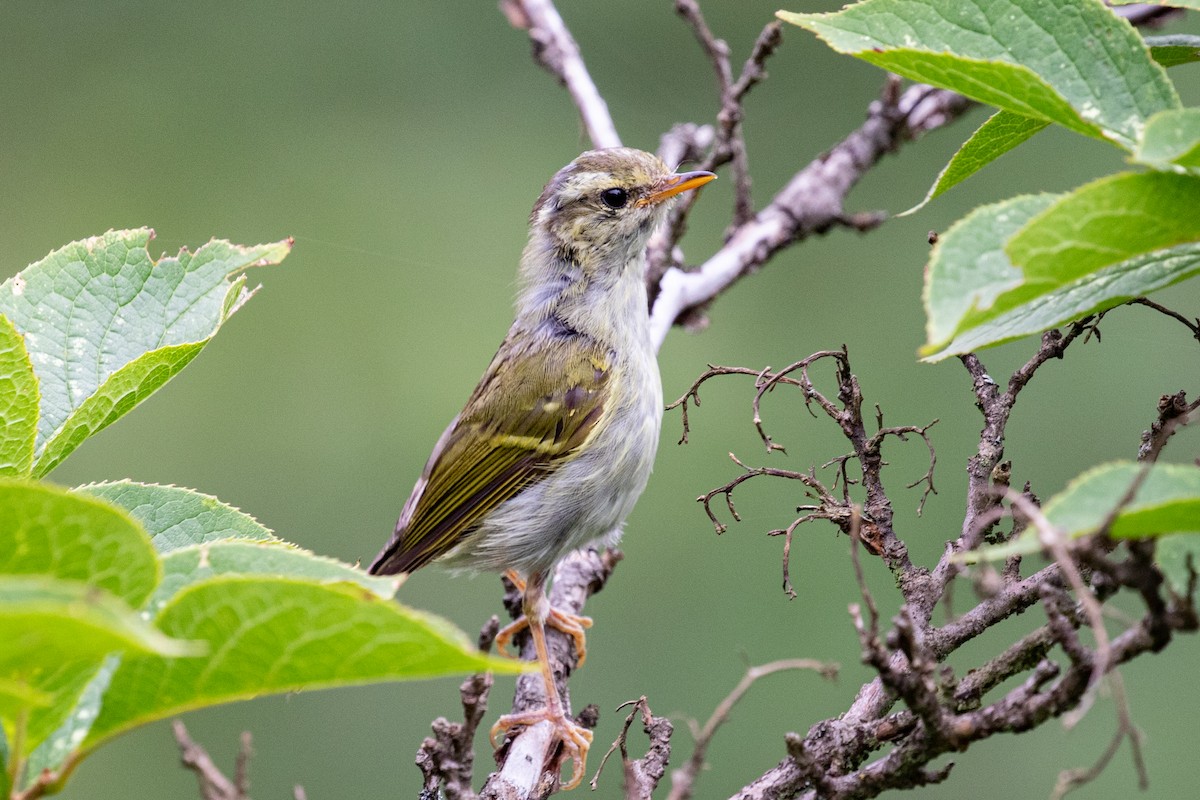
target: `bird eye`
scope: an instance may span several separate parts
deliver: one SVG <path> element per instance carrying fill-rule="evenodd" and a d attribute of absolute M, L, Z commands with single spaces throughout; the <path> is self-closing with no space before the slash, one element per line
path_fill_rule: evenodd
<path fill-rule="evenodd" d="M 602 191 L 600 197 L 602 203 L 610 209 L 619 209 L 624 207 L 628 201 L 628 195 L 625 189 L 614 187 Z"/>

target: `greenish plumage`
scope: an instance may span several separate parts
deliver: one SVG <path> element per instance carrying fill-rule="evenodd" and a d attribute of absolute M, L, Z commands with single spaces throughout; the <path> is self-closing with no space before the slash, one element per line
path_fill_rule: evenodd
<path fill-rule="evenodd" d="M 436 559 L 454 567 L 508 571 L 527 579 L 523 597 L 524 617 L 497 635 L 497 648 L 527 624 L 541 665 L 546 707 L 503 716 L 492 729 L 493 741 L 497 733 L 550 721 L 561 757 L 575 762 L 569 789 L 580 784 L 592 733 L 569 718 L 556 689 L 543 630 L 547 620 L 572 636 L 582 664 L 584 620 L 551 610 L 543 592 L 548 573 L 562 553 L 595 540 L 614 541 L 650 475 L 661 426 L 663 402 L 655 351 L 649 335 L 644 249 L 651 234 L 663 220 L 671 197 L 713 179 L 711 172 L 674 174 L 657 157 L 637 150 L 620 148 L 585 152 L 553 177 L 535 204 L 521 266 L 522 284 L 514 324 L 463 410 L 440 438 L 401 514 L 393 536 L 370 567 L 371 573 L 408 573 Z"/>
<path fill-rule="evenodd" d="M 553 347 L 553 341 L 518 335 L 506 339 L 461 415 L 450 426 L 431 459 L 424 489 L 413 495 L 415 504 L 404 513 L 409 518 L 393 547 L 400 557 L 390 563 L 407 573 L 447 553 L 491 511 L 577 454 L 602 416 L 609 383 L 608 353 L 595 343 L 579 348 Z M 527 374 L 512 369 L 513 363 L 533 363 L 539 366 Z"/>
<path fill-rule="evenodd" d="M 466 569 L 514 570 L 526 576 L 546 572 L 564 551 L 597 539 L 614 540 L 649 476 L 661 424 L 662 400 L 655 354 L 648 333 L 648 312 L 644 278 L 644 250 L 649 236 L 664 218 L 671 196 L 712 179 L 709 173 L 674 174 L 657 157 L 637 150 L 618 148 L 586 152 L 554 176 L 536 203 L 530 219 L 530 238 L 520 263 L 523 286 L 517 301 L 517 316 L 497 354 L 466 405 L 440 439 L 402 513 L 393 536 L 370 568 L 373 573 L 410 572 L 436 559 Z"/>

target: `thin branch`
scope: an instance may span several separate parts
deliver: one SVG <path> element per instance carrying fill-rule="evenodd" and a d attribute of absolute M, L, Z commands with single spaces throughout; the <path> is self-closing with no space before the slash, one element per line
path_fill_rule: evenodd
<path fill-rule="evenodd" d="M 554 753 L 559 744 L 551 725 L 539 723 L 522 729 L 497 752 L 496 757 L 500 768 L 490 776 L 480 793 L 480 800 L 509 800 L 513 798 L 545 798 L 557 789 L 558 775 L 546 769 L 546 765 L 557 763 Z M 569 614 L 579 615 L 589 597 L 603 589 L 622 556 L 620 551 L 609 548 L 598 550 L 591 548 L 569 552 L 556 566 L 549 597 L 551 606 Z M 546 631 L 548 650 L 563 708 L 571 708 L 567 680 L 578 664 L 572 637 L 549 627 Z M 541 675 L 527 674 L 518 678 L 513 704 L 514 713 L 544 704 Z M 577 715 L 576 719 L 588 727 L 595 727 L 597 711 L 590 705 Z M 522 655 L 525 660 L 534 660 L 533 644 L 529 636 L 523 636 Z"/>
<path fill-rule="evenodd" d="M 1142 305 L 1178 321 L 1186 327 L 1197 341 L 1200 341 L 1200 318 L 1190 319 L 1183 315 L 1144 297 L 1139 297 L 1127 302 L 1128 305 Z"/>
<path fill-rule="evenodd" d="M 215 764 L 205 749 L 191 738 L 183 722 L 176 719 L 173 723 L 173 732 L 180 750 L 182 764 L 196 775 L 201 797 L 205 800 L 248 800 L 248 781 L 246 773 L 250 756 L 250 734 L 243 732 L 237 760 L 236 781 L 228 779 Z"/>
<path fill-rule="evenodd" d="M 807 659 L 785 659 L 750 668 L 731 692 L 724 698 L 698 733 L 692 755 L 682 767 L 672 773 L 672 785 L 668 800 L 688 800 L 693 796 L 695 782 L 704 764 L 706 753 L 719 727 L 726 722 L 734 707 L 759 679 L 778 672 L 788 670 L 813 670 L 823 677 L 831 680 L 837 677 L 838 665 Z"/>
<path fill-rule="evenodd" d="M 879 214 L 868 219 L 847 217 L 842 202 L 850 190 L 886 153 L 894 152 L 901 144 L 959 117 L 971 104 L 958 94 L 915 85 L 901 95 L 890 82 L 883 96 L 869 107 L 867 122 L 823 155 L 797 173 L 766 207 L 731 231 L 724 246 L 694 271 L 687 272 L 675 267 L 665 270 L 658 285 L 651 313 L 651 337 L 660 347 L 671 327 L 694 310 L 705 306 L 745 276 L 760 267 L 782 248 L 836 226 L 873 227 L 884 220 Z"/>
<path fill-rule="evenodd" d="M 501 7 L 512 26 L 528 31 L 535 61 L 554 76 L 568 91 L 581 116 L 584 126 L 594 148 L 621 147 L 621 141 L 604 100 L 591 78 L 577 44 L 551 0 L 502 0 Z"/>
<path fill-rule="evenodd" d="M 441 716 L 431 724 L 433 736 L 425 739 L 417 753 L 416 762 L 424 777 L 423 791 L 431 797 L 445 796 L 446 800 L 474 800 L 475 794 L 472 789 L 475 733 L 486 711 L 493 680 L 491 673 L 477 673 L 467 678 L 459 687 L 463 716 L 463 723 L 452 722 Z M 500 628 L 498 617 L 492 616 L 481 630 L 477 643 L 480 651 L 489 652 Z"/>
<path fill-rule="evenodd" d="M 667 718 L 653 716 L 645 696 L 641 696 L 637 701 L 629 701 L 618 707 L 618 711 L 628 706 L 634 706 L 623 725 L 622 732 L 602 758 L 595 774 L 589 784 L 592 790 L 596 790 L 599 777 L 610 756 L 619 748 L 622 755 L 624 770 L 626 800 L 651 800 L 652 795 L 665 773 L 671 752 L 670 741 L 674 726 Z M 650 741 L 650 745 L 645 756 L 641 759 L 629 760 L 627 745 L 628 732 L 635 718 L 641 715 L 643 729 Z"/>

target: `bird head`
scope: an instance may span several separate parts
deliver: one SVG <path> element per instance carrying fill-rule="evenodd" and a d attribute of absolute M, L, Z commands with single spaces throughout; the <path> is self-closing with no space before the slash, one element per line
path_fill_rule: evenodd
<path fill-rule="evenodd" d="M 714 174 L 702 171 L 675 173 L 655 155 L 631 148 L 611 148 L 585 152 L 557 173 L 548 183 L 534 207 L 530 220 L 534 235 L 542 234 L 557 249 L 586 270 L 606 266 L 620 268 L 634 261 L 644 248 L 650 235 L 665 216 L 673 198 L 682 192 L 701 186 L 715 178 Z"/>

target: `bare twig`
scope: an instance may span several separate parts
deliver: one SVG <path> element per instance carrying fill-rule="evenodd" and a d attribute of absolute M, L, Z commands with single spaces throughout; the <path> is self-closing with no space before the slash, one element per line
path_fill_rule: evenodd
<path fill-rule="evenodd" d="M 870 106 L 866 123 L 794 176 L 766 207 L 731 231 L 724 246 L 694 271 L 686 272 L 674 267 L 664 271 L 656 292 L 652 290 L 651 334 L 657 346 L 662 344 L 671 326 L 695 310 L 702 308 L 745 276 L 767 262 L 779 249 L 839 225 L 868 230 L 883 221 L 881 214 L 865 218 L 845 215 L 842 202 L 852 187 L 884 154 L 895 151 L 900 144 L 959 117 L 970 104 L 959 95 L 916 85 L 900 95 L 891 83 L 882 97 Z"/>
<path fill-rule="evenodd" d="M 685 765 L 672 773 L 672 785 L 668 800 L 689 800 L 693 795 L 696 778 L 703 767 L 707 750 L 719 727 L 726 722 L 733 708 L 753 685 L 759 679 L 781 671 L 802 669 L 815 671 L 826 679 L 835 679 L 839 669 L 838 665 L 807 659 L 787 659 L 749 668 L 730 694 L 724 698 L 698 733 L 693 753 Z"/>
<path fill-rule="evenodd" d="M 551 0 L 502 0 L 501 7 L 511 24 L 527 31 L 532 45 L 535 60 L 566 87 L 580 113 L 587 133 L 595 148 L 618 147 L 621 142 L 608 110 L 607 105 L 591 78 L 575 41 Z"/>
<path fill-rule="evenodd" d="M 459 687 L 464 719 L 462 723 L 452 722 L 441 716 L 432 723 L 433 736 L 425 739 L 418 751 L 416 762 L 424 777 L 423 791 L 431 797 L 445 796 L 449 800 L 474 800 L 475 794 L 472 789 L 475 733 L 487 709 L 488 698 L 493 681 L 491 673 L 477 673 L 467 678 Z M 489 652 L 500 627 L 498 617 L 492 616 L 483 627 L 478 638 L 478 645 L 481 651 Z"/>
<path fill-rule="evenodd" d="M 652 795 L 665 773 L 671 750 L 670 741 L 673 730 L 673 724 L 664 717 L 657 717 L 653 715 L 644 696 L 635 701 L 629 701 L 618 707 L 618 711 L 628 706 L 634 706 L 623 725 L 622 732 L 602 758 L 595 774 L 589 785 L 595 791 L 600 774 L 612 753 L 619 749 L 622 755 L 624 770 L 626 800 L 651 800 Z M 651 742 L 646 754 L 642 759 L 629 760 L 627 748 L 628 730 L 638 715 L 642 718 L 643 729 Z"/>
<path fill-rule="evenodd" d="M 554 755 L 559 743 L 550 725 L 542 723 L 523 728 L 495 754 L 500 768 L 490 776 L 480 793 L 481 800 L 511 800 L 515 798 L 545 798 L 557 789 L 558 775 L 546 766 L 558 763 Z M 602 589 L 622 555 L 619 551 L 611 549 L 597 550 L 591 548 L 570 552 L 556 566 L 549 598 L 551 606 L 569 614 L 579 615 L 589 597 Z M 567 680 L 578 663 L 572 637 L 552 628 L 546 630 L 548 648 L 560 697 L 565 708 L 571 708 Z M 518 679 L 512 710 L 517 712 L 544 705 L 541 675 L 527 674 Z M 597 719 L 594 707 L 590 706 L 576 718 L 583 724 L 593 728 Z M 534 658 L 532 641 L 526 635 L 521 656 L 529 661 Z"/>
<path fill-rule="evenodd" d="M 196 775 L 201 796 L 205 800 L 248 800 L 248 780 L 247 773 L 251 742 L 249 733 L 243 732 L 241 739 L 241 744 L 237 758 L 235 780 L 228 779 L 215 764 L 205 749 L 191 738 L 182 721 L 176 719 L 173 723 L 174 735 L 180 749 L 181 759 L 184 766 Z"/>

